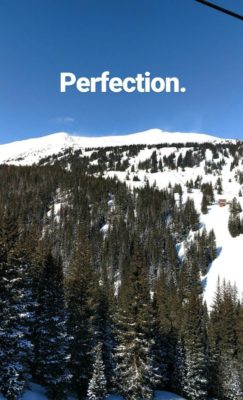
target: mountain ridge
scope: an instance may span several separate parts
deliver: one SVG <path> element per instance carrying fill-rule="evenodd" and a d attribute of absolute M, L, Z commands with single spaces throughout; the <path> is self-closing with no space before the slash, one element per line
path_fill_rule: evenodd
<path fill-rule="evenodd" d="M 66 132 L 59 132 L 47 135 L 41 137 L 22 140 L 0 145 L 0 164 L 31 165 L 37 163 L 41 159 L 61 152 L 69 148 L 76 150 L 84 148 L 91 148 L 114 147 L 128 145 L 154 145 L 161 144 L 184 143 L 227 142 L 235 142 L 235 139 L 225 139 L 206 134 L 198 133 L 169 132 L 158 129 L 151 129 L 149 130 L 125 135 L 103 136 L 92 137 L 86 136 L 77 136 L 69 134 Z"/>

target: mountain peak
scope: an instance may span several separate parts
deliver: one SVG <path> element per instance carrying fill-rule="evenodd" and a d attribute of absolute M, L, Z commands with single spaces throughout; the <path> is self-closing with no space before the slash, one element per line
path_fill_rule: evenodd
<path fill-rule="evenodd" d="M 2 145 L 0 145 L 0 163 L 4 163 L 20 165 L 31 165 L 40 161 L 40 159 L 59 153 L 68 148 L 72 148 L 75 150 L 83 148 L 88 148 L 111 147 L 129 145 L 149 145 L 180 143 L 185 143 L 189 142 L 198 143 L 224 141 L 224 139 L 205 134 L 193 133 L 168 132 L 158 129 L 151 129 L 146 131 L 124 135 L 104 136 L 93 137 L 85 136 L 75 136 L 65 132 L 58 132 L 37 138 L 33 138 L 24 140 Z"/>

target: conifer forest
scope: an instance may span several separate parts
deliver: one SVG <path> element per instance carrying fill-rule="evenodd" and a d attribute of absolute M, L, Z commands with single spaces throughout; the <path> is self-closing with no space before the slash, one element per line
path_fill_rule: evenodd
<path fill-rule="evenodd" d="M 231 144 L 176 145 L 175 151 L 159 157 L 162 146 L 154 146 L 149 157 L 130 163 L 146 147 L 141 145 L 74 151 L 70 149 L 29 166 L 1 164 L 0 172 L 0 394 L 7 400 L 19 400 L 31 381 L 43 386 L 50 400 L 64 400 L 72 396 L 77 399 L 104 400 L 108 394 L 119 394 L 126 400 L 152 400 L 156 390 L 169 390 L 188 400 L 243 400 L 243 302 L 235 284 L 219 278 L 210 306 L 205 300 L 204 291 L 207 280 L 203 278 L 220 253 L 214 229 L 207 229 L 201 221 L 217 198 L 226 198 L 222 172 L 226 164 L 234 173 L 234 182 L 240 187 L 243 183 L 243 173 L 240 169 L 243 145 Z M 206 182 L 200 174 L 183 185 L 180 181 L 169 182 L 162 188 L 145 178 L 141 185 L 141 174 L 147 172 L 151 177 L 171 171 L 190 171 L 201 165 L 208 151 L 213 152 L 213 159 L 205 163 L 203 175 L 210 177 Z M 240 199 L 242 195 L 237 186 L 236 196 L 230 201 L 228 227 L 231 238 L 237 242 L 243 232 Z M 199 211 L 195 205 L 193 194 L 196 190 L 202 197 Z M 120 180 L 119 173 L 125 177 Z"/>

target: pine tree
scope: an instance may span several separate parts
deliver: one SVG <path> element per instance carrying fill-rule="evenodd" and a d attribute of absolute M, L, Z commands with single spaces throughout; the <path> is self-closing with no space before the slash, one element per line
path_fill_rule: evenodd
<path fill-rule="evenodd" d="M 114 282 L 110 281 L 107 275 L 107 271 L 105 266 L 103 266 L 103 270 L 100 278 L 99 285 L 97 289 L 97 305 L 95 309 L 94 320 L 93 324 L 94 328 L 94 336 L 95 342 L 98 342 L 101 346 L 102 355 L 107 383 L 107 389 L 112 389 L 113 371 L 114 366 L 113 363 L 113 352 L 115 344 L 114 333 L 114 316 L 116 300 L 114 297 Z"/>
<path fill-rule="evenodd" d="M 211 262 L 216 259 L 217 255 L 217 249 L 216 238 L 214 230 L 210 230 L 208 237 L 208 242 L 209 258 L 209 262 Z"/>
<path fill-rule="evenodd" d="M 207 241 L 208 243 L 207 232 L 205 228 L 204 228 L 201 234 L 199 233 L 196 237 L 197 240 L 196 241 L 198 256 L 198 265 L 203 276 L 204 275 L 207 273 L 207 269 L 210 262 L 209 255 L 208 246 L 209 248 Z M 196 257 L 195 255 L 195 259 L 194 264 L 196 261 Z"/>
<path fill-rule="evenodd" d="M 160 172 L 163 172 L 163 166 L 161 158 L 160 157 L 159 162 L 158 168 Z"/>
<path fill-rule="evenodd" d="M 79 228 L 77 247 L 69 268 L 69 273 L 66 282 L 66 291 L 68 314 L 68 332 L 71 337 L 70 350 L 70 358 L 69 365 L 72 376 L 72 386 L 79 398 L 86 396 L 92 368 L 92 352 L 95 342 L 95 331 L 94 322 L 97 305 L 96 299 L 98 282 L 93 270 L 90 245 L 88 238 L 87 230 L 82 223 Z"/>
<path fill-rule="evenodd" d="M 199 216 L 195 208 L 195 205 L 193 200 L 189 198 L 188 198 L 186 202 L 183 207 L 183 222 L 185 226 L 194 231 L 195 231 L 198 229 L 199 221 Z"/>
<path fill-rule="evenodd" d="M 179 337 L 176 346 L 173 369 L 172 380 L 172 388 L 178 393 L 182 394 L 185 392 L 185 388 L 187 384 L 186 373 L 187 373 L 186 364 L 185 346 L 181 337 Z"/>
<path fill-rule="evenodd" d="M 207 214 L 208 210 L 208 200 L 206 195 L 204 194 L 203 194 L 201 206 L 201 210 L 203 214 Z"/>
<path fill-rule="evenodd" d="M 233 238 L 241 234 L 243 225 L 239 214 L 241 213 L 242 209 L 240 204 L 235 197 L 234 197 L 230 205 L 230 214 L 228 223 L 228 227 L 229 231 Z"/>
<path fill-rule="evenodd" d="M 162 270 L 155 286 L 153 298 L 153 307 L 155 315 L 155 325 L 153 329 L 154 334 L 155 346 L 154 352 L 157 369 L 156 373 L 159 377 L 158 388 L 163 388 L 170 384 L 171 380 L 175 378 L 170 376 L 171 372 L 174 368 L 176 353 L 175 349 L 177 342 L 177 325 L 179 321 L 180 300 L 176 288 L 176 282 L 170 279 L 165 270 Z"/>
<path fill-rule="evenodd" d="M 28 364 L 28 360 L 31 356 L 32 349 L 29 337 L 29 329 L 31 317 L 32 296 L 31 289 L 30 266 L 26 259 L 26 255 L 18 247 L 16 231 L 16 226 L 8 217 L 0 229 L 0 392 L 9 400 L 14 400 L 20 397 L 24 389 L 25 383 L 29 373 Z"/>
<path fill-rule="evenodd" d="M 185 368 L 186 372 L 184 390 L 186 397 L 190 400 L 206 400 L 208 392 L 208 373 L 207 368 L 208 362 L 207 341 L 207 337 L 205 323 L 205 313 L 200 296 L 198 295 L 197 290 L 193 289 L 189 298 L 186 313 L 187 315 L 184 330 L 185 356 Z"/>
<path fill-rule="evenodd" d="M 239 336 L 237 328 L 239 319 L 239 308 L 237 299 L 237 295 L 234 288 L 224 282 L 222 286 L 219 281 L 210 317 L 209 324 L 210 360 L 213 373 L 210 380 L 210 390 L 214 396 L 224 399 L 237 399 L 241 398 L 242 394 L 240 386 L 242 383 L 240 375 L 240 349 Z"/>
<path fill-rule="evenodd" d="M 218 177 L 216 182 L 216 186 L 215 184 L 217 190 L 217 194 L 221 195 L 223 193 L 222 180 L 220 177 Z"/>
<path fill-rule="evenodd" d="M 158 163 L 156 150 L 154 151 L 153 152 L 151 158 L 151 173 L 155 173 L 158 172 Z"/>
<path fill-rule="evenodd" d="M 141 247 L 134 245 L 133 253 L 129 269 L 123 279 L 120 291 L 120 307 L 118 312 L 117 335 L 117 340 L 118 344 L 116 348 L 115 355 L 116 369 L 115 367 L 116 383 L 119 391 L 126 396 L 127 400 L 148 400 L 152 399 L 152 389 L 155 383 L 156 378 L 155 376 L 153 355 L 151 353 L 152 344 L 151 331 L 151 306 L 146 268 Z"/>
<path fill-rule="evenodd" d="M 19 259 L 14 257 L 6 262 L 0 262 L 0 288 L 1 292 L 0 297 L 0 345 L 1 349 L 0 356 L 0 372 L 1 376 L 0 381 L 0 389 L 7 399 L 17 399 L 24 389 L 25 381 L 28 372 L 27 361 L 31 353 L 31 344 L 28 335 L 28 320 L 30 316 L 28 308 L 31 302 L 30 297 L 28 278 L 28 270 L 29 265 Z"/>
<path fill-rule="evenodd" d="M 201 186 L 201 190 L 203 194 L 206 198 L 208 203 L 209 204 L 213 202 L 214 202 L 215 198 L 214 200 L 214 192 L 213 187 L 211 182 L 209 183 L 203 183 Z"/>
<path fill-rule="evenodd" d="M 91 400 L 105 400 L 105 399 L 107 392 L 107 384 L 105 374 L 105 368 L 102 357 L 102 344 L 100 343 L 95 347 L 94 351 L 95 359 L 93 366 L 93 370 L 92 377 L 90 380 L 88 387 L 88 399 Z"/>
<path fill-rule="evenodd" d="M 224 400 L 241 400 L 243 396 L 243 393 L 241 385 L 242 385 L 240 373 L 239 369 L 239 365 L 230 358 L 224 357 L 222 357 L 220 367 L 220 375 L 222 386 L 222 396 Z"/>
<path fill-rule="evenodd" d="M 235 215 L 240 213 L 242 210 L 240 203 L 237 200 L 235 196 L 230 204 L 230 213 Z"/>
<path fill-rule="evenodd" d="M 69 339 L 67 334 L 64 298 L 63 273 L 61 263 L 53 258 L 51 253 L 47 253 L 39 270 L 39 283 L 36 292 L 36 302 L 35 319 L 33 331 L 34 358 L 33 367 L 35 380 L 40 383 L 46 386 L 51 399 L 64 399 L 65 393 L 70 376 L 67 368 Z"/>

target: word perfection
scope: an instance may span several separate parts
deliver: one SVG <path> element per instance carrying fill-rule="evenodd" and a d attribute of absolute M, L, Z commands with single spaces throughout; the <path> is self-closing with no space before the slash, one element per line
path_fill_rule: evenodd
<path fill-rule="evenodd" d="M 110 92 L 119 93 L 123 92 L 128 93 L 132 93 L 136 92 L 143 93 L 186 93 L 186 88 L 180 85 L 180 80 L 176 77 L 152 77 L 150 72 L 145 72 L 144 74 L 138 73 L 136 76 L 132 77 L 131 76 L 123 78 L 116 76 L 112 77 L 110 71 L 103 71 L 99 77 L 84 77 L 86 76 L 77 77 L 73 72 L 60 72 L 60 92 L 65 93 L 73 89 L 74 89 L 81 93 L 87 93 L 89 92 L 94 93 L 98 92 L 105 93 Z"/>

